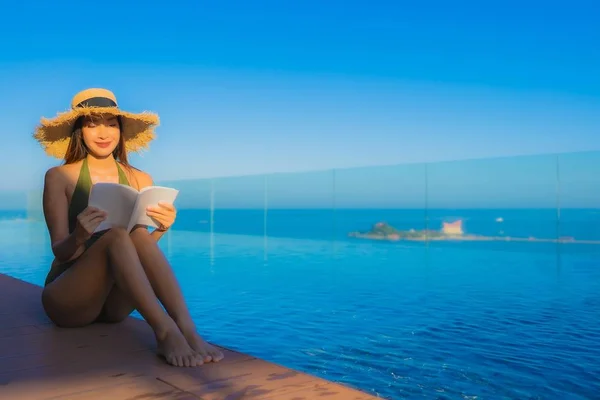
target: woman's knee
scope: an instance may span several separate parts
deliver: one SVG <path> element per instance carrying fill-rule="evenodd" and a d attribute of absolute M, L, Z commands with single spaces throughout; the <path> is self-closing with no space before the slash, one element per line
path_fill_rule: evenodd
<path fill-rule="evenodd" d="M 132 230 L 130 234 L 131 237 L 142 238 L 150 238 L 151 236 L 149 230 L 144 226 L 136 225 Z"/>
<path fill-rule="evenodd" d="M 131 239 L 136 247 L 143 245 L 144 249 L 148 245 L 156 242 L 152 237 L 150 233 L 147 228 L 143 227 L 138 227 L 133 229 L 131 233 L 129 234 Z"/>
<path fill-rule="evenodd" d="M 106 240 L 111 244 L 123 244 L 131 241 L 128 233 L 126 229 L 119 227 L 113 227 L 104 235 Z"/>

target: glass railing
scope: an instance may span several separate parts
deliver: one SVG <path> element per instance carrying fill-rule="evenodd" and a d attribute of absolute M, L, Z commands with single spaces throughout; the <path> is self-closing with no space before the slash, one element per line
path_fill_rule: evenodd
<path fill-rule="evenodd" d="M 523 242 L 537 242 L 539 249 L 549 250 L 563 244 L 573 244 L 572 248 L 582 249 L 576 244 L 600 244 L 600 152 L 580 153 L 403 165 L 228 178 L 158 182 L 163 185 L 179 188 L 181 192 L 178 202 L 180 214 L 174 230 L 322 240 L 346 240 L 354 232 L 368 233 L 359 237 L 395 241 L 395 236 L 367 235 L 375 223 L 383 222 L 403 233 L 414 230 L 424 235 L 414 234 L 411 241 L 439 245 L 459 242 L 463 245 L 504 249 L 520 249 Z M 454 229 L 455 235 L 438 235 L 444 229 Z"/>
<path fill-rule="evenodd" d="M 173 266 L 195 318 L 210 340 L 266 359 L 392 398 L 410 397 L 437 398 L 442 393 L 450 398 L 530 398 L 593 397 L 600 338 L 597 322 L 600 294 L 600 151 L 564 154 L 359 168 L 300 173 L 156 182 L 179 189 L 177 223 L 160 243 Z M 2 272 L 41 284 L 52 258 L 43 219 L 39 189 L 26 193 L 1 193 Z"/>

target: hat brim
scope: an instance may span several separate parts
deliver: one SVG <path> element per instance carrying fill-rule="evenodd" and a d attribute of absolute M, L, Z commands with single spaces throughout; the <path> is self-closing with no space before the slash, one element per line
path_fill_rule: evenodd
<path fill-rule="evenodd" d="M 42 118 L 39 125 L 36 128 L 33 136 L 42 146 L 47 154 L 55 158 L 63 159 L 69 146 L 73 126 L 79 117 L 103 114 L 109 114 L 121 117 L 121 134 L 124 140 L 127 152 L 138 152 L 147 148 L 149 143 L 155 138 L 154 129 L 159 125 L 160 121 L 158 115 L 149 112 L 135 113 L 124 111 L 114 107 L 80 107 L 61 113 L 53 118 Z"/>

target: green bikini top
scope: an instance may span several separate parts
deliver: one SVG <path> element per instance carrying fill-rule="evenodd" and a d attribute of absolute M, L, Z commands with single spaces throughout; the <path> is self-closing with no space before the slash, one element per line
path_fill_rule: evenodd
<path fill-rule="evenodd" d="M 77 217 L 87 206 L 92 185 L 92 181 L 88 165 L 87 158 L 84 158 L 81 167 L 78 179 L 72 197 L 68 212 L 69 226 L 69 232 L 73 232 L 76 225 Z M 119 184 L 130 186 L 126 175 L 120 166 L 117 161 Z"/>

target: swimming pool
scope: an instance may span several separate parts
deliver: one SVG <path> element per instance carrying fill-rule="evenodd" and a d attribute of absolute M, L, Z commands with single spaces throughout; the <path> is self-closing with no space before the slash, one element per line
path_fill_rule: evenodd
<path fill-rule="evenodd" d="M 500 251 L 480 246 L 406 244 L 296 238 L 281 238 L 174 230 L 160 243 L 175 267 L 197 324 L 209 340 L 281 364 L 366 390 L 386 398 L 465 399 L 590 399 L 600 393 L 598 381 L 600 374 L 600 259 L 597 252 L 526 251 Z M 0 244 L 3 257 L 1 272 L 41 285 L 52 257 L 43 223 L 16 218 L 0 221 Z"/>

